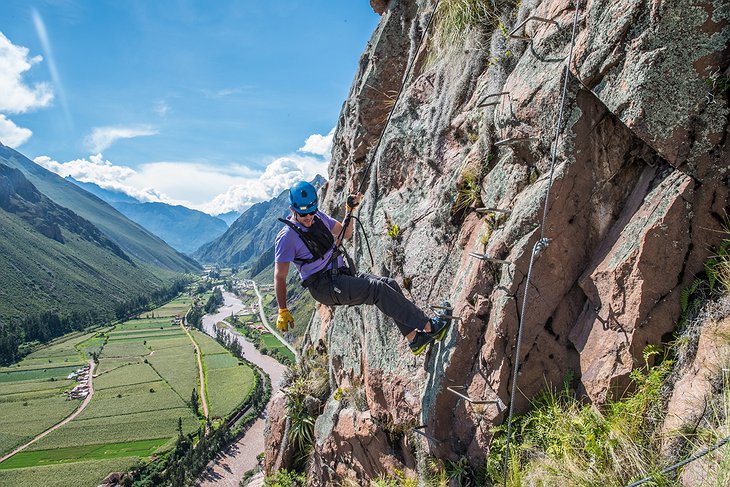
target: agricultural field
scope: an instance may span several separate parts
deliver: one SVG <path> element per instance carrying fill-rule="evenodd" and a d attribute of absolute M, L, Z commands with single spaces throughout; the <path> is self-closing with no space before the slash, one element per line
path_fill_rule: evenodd
<path fill-rule="evenodd" d="M 211 418 L 223 418 L 230 413 L 248 397 L 254 387 L 254 371 L 249 367 L 241 363 L 222 346 L 212 338 L 196 330 L 191 331 L 201 350 L 206 381 L 206 392 Z"/>
<path fill-rule="evenodd" d="M 128 456 L 121 458 L 85 460 L 71 464 L 67 463 L 59 463 L 48 465 L 6 469 L 0 468 L 0 485 L 18 487 L 33 487 L 51 485 L 72 486 L 97 486 L 111 472 L 128 471 L 139 463 L 139 457 Z M 0 466 L 4 467 L 4 461 Z M 51 484 L 50 479 L 54 479 Z"/>
<path fill-rule="evenodd" d="M 93 335 L 87 334 L 73 333 L 62 339 L 56 339 L 48 346 L 27 356 L 21 361 L 9 367 L 0 368 L 0 407 L 2 411 L 0 418 L 0 457 L 25 443 L 66 417 L 79 406 L 81 400 L 67 400 L 63 392 L 72 388 L 77 382 L 66 378 L 70 373 L 82 367 L 86 360 L 84 352 L 77 348 L 78 344 L 87 340 Z"/>
<path fill-rule="evenodd" d="M 289 358 L 293 362 L 295 361 L 295 357 L 293 353 L 283 344 L 279 340 L 275 335 L 271 334 L 262 335 L 261 340 L 266 349 L 274 350 L 275 349 Z"/>
<path fill-rule="evenodd" d="M 187 295 L 183 295 L 155 310 L 155 315 L 162 317 L 174 317 L 178 315 L 182 317 L 187 311 L 193 303 L 193 298 Z"/>
<path fill-rule="evenodd" d="M 93 397 L 84 410 L 75 418 L 0 464 L 0 485 L 46 485 L 51 478 L 63 485 L 98 485 L 109 472 L 127 470 L 158 452 L 171 448 L 178 434 L 178 422 L 186 433 L 197 431 L 202 422 L 189 406 L 192 391 L 199 387 L 197 362 L 193 343 L 173 317 L 186 313 L 192 299 L 183 296 L 137 319 L 82 335 L 72 334 L 30 355 L 17 364 L 0 370 L 0 452 L 7 453 L 65 418 L 79 407 L 81 400 L 67 400 L 63 392 L 78 384 L 66 377 L 85 364 L 94 353 L 98 357 L 93 380 Z M 239 361 L 213 339 L 194 330 L 195 338 L 202 351 L 210 408 L 213 416 L 225 417 L 250 394 L 253 384 L 253 371 Z"/>
<path fill-rule="evenodd" d="M 260 350 L 275 350 L 287 357 L 293 362 L 295 362 L 295 356 L 275 335 L 268 333 L 261 333 L 254 330 L 250 325 L 246 325 L 247 322 L 251 322 L 255 325 L 261 325 L 261 321 L 258 314 L 241 314 L 236 316 L 236 328 L 242 333 L 247 336 L 249 340 L 254 342 L 255 346 Z"/>

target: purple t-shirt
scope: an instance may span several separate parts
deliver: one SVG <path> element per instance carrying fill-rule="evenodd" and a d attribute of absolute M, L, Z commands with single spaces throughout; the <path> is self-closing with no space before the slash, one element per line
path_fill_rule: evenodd
<path fill-rule="evenodd" d="M 283 227 L 277 235 L 275 242 L 275 262 L 293 262 L 299 273 L 301 279 L 303 280 L 325 268 L 332 254 L 333 250 L 328 251 L 323 257 L 313 262 L 306 264 L 300 264 L 294 261 L 294 259 L 311 259 L 313 256 L 297 233 L 287 225 L 282 223 Z M 336 225 L 337 221 L 319 210 L 316 215 L 320 218 L 327 228 L 331 230 Z M 295 220 L 293 216 L 289 216 L 289 220 L 299 227 L 302 231 L 307 232 L 309 229 Z M 341 267 L 344 264 L 341 256 L 337 258 L 337 267 Z"/>

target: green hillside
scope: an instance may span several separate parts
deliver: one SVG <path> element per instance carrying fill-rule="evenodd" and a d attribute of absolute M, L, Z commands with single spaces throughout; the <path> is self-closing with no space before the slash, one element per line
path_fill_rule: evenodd
<path fill-rule="evenodd" d="M 237 266 L 250 269 L 249 275 L 254 276 L 272 264 L 274 260 L 274 244 L 276 235 L 283 228 L 283 224 L 276 219 L 289 216 L 289 210 L 288 191 L 283 191 L 279 196 L 270 200 L 253 205 L 240 216 L 228 229 L 225 233 L 216 239 L 200 247 L 193 255 L 199 262 L 229 266 Z M 317 176 L 312 182 L 317 188 L 321 187 L 325 182 L 324 178 Z"/>
<path fill-rule="evenodd" d="M 70 182 L 36 164 L 15 150 L 0 144 L 0 164 L 20 170 L 37 189 L 59 205 L 67 208 L 92 223 L 132 258 L 148 264 L 175 272 L 197 272 L 200 268 L 199 264 L 190 258 L 174 250 L 161 239 L 130 220 L 108 204 Z"/>
<path fill-rule="evenodd" d="M 72 312 L 84 313 L 93 309 L 103 315 L 111 315 L 118 303 L 167 285 L 173 280 L 175 273 L 152 268 L 134 261 L 119 247 L 89 222 L 40 193 L 19 171 L 0 164 L 0 267 L 3 271 L 0 275 L 0 319 L 36 314 L 49 310 L 65 314 Z"/>

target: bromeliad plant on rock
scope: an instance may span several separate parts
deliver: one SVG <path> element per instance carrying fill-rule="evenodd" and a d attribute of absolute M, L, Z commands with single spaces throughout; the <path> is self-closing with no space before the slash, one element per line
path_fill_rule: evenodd
<path fill-rule="evenodd" d="M 323 405 L 330 392 L 327 354 L 319 353 L 312 347 L 303 352 L 299 362 L 288 369 L 284 375 L 285 386 L 284 390 L 287 397 L 287 415 L 290 423 L 287 440 L 294 449 L 295 466 L 299 469 L 303 468 L 310 453 L 314 440 L 314 424 L 317 417 L 321 413 Z"/>

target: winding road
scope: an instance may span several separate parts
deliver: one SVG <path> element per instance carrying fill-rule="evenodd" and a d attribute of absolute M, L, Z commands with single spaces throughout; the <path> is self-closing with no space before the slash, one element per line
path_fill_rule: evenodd
<path fill-rule="evenodd" d="M 257 455 L 265 450 L 264 437 L 265 413 L 256 420 L 242 437 L 214 459 L 200 476 L 196 485 L 203 487 L 215 486 L 238 487 L 240 480 L 245 472 L 254 468 L 258 465 Z M 220 323 L 225 325 L 226 332 L 240 343 L 245 358 L 262 368 L 271 378 L 272 390 L 272 397 L 279 388 L 281 378 L 286 367 L 270 356 L 261 354 L 255 347 L 236 331 L 234 327 L 223 321 L 227 317 L 239 312 L 245 308 L 242 302 L 233 293 L 223 292 L 224 304 L 216 314 L 203 316 L 203 327 L 206 333 L 215 338 L 216 324 Z M 259 295 L 260 314 L 266 327 L 271 329 L 265 321 L 265 316 Z M 252 482 L 251 486 L 257 484 Z"/>
<path fill-rule="evenodd" d="M 276 328 L 271 326 L 267 320 L 265 310 L 263 304 L 262 297 L 257 286 L 256 282 L 252 280 L 245 281 L 254 287 L 253 288 L 258 298 L 259 312 L 262 322 L 267 329 L 279 339 L 295 356 L 295 360 L 298 361 L 299 357 L 298 351 L 284 339 Z"/>
<path fill-rule="evenodd" d="M 96 365 L 93 360 L 88 361 L 89 367 L 89 374 L 88 379 L 89 393 L 77 409 L 64 419 L 50 428 L 40 434 L 25 444 L 17 448 L 11 452 L 0 458 L 0 463 L 6 460 L 57 429 L 71 421 L 79 415 L 87 406 L 90 402 L 94 393 L 93 384 L 93 374 L 95 366 Z"/>

